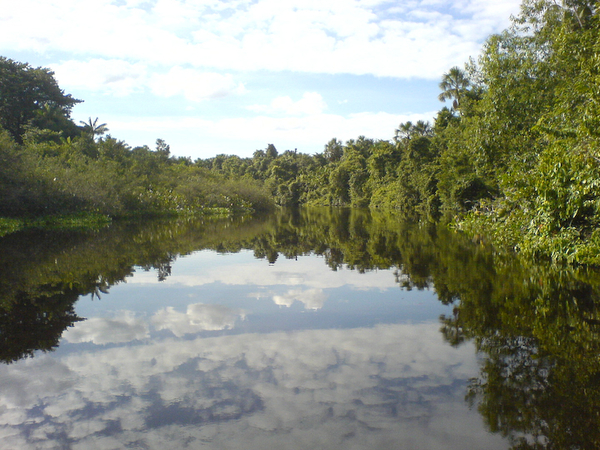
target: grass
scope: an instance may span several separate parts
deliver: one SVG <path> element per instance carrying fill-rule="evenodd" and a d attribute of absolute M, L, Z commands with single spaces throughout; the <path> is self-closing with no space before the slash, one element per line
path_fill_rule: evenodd
<path fill-rule="evenodd" d="M 111 223 L 111 217 L 95 213 L 80 213 L 71 215 L 55 215 L 30 218 L 0 218 L 0 237 L 18 231 L 30 228 L 65 229 L 97 229 L 106 226 Z"/>
<path fill-rule="evenodd" d="M 32 228 L 82 230 L 92 230 L 101 228 L 110 224 L 113 220 L 110 216 L 95 213 L 83 212 L 85 213 L 58 215 L 52 215 L 39 217 L 21 218 L 6 218 L 0 217 L 0 237 L 22 230 Z M 188 210 L 178 211 L 174 210 L 170 210 L 159 212 L 136 212 L 117 217 L 124 220 L 145 217 L 186 216 L 197 216 L 226 217 L 234 213 L 231 209 L 220 207 L 208 207 L 192 211 Z M 250 211 L 235 211 L 239 213 L 249 212 Z"/>

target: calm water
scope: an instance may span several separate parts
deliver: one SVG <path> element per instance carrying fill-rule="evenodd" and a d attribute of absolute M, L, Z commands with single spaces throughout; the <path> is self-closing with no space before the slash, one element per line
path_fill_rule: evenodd
<path fill-rule="evenodd" d="M 525 265 L 512 258 L 504 258 L 443 228 L 402 222 L 398 217 L 357 211 L 318 209 L 277 213 L 267 217 L 210 221 L 168 221 L 118 225 L 95 232 L 28 232 L 0 239 L 0 340 L 0 449 L 383 449 L 593 449 L 599 446 L 600 387 L 599 324 L 600 275 L 592 271 Z"/>

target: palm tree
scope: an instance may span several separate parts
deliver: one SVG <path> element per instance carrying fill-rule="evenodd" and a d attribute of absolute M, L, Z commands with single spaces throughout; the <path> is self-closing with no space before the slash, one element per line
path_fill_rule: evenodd
<path fill-rule="evenodd" d="M 89 122 L 79 121 L 83 126 L 85 132 L 90 134 L 93 139 L 97 135 L 99 136 L 104 134 L 109 130 L 106 123 L 98 124 L 98 117 L 92 121 L 91 116 L 88 121 Z"/>
<path fill-rule="evenodd" d="M 414 126 L 414 134 L 418 135 L 419 136 L 432 136 L 433 132 L 433 130 L 429 122 L 426 122 L 422 120 L 418 120 Z"/>
<path fill-rule="evenodd" d="M 405 122 L 400 124 L 398 129 L 395 130 L 395 134 L 394 139 L 395 142 L 406 141 L 410 140 L 413 136 L 432 136 L 433 132 L 430 123 L 422 120 L 418 120 L 415 125 L 410 121 Z"/>
<path fill-rule="evenodd" d="M 398 142 L 410 139 L 414 126 L 411 121 L 406 121 L 408 122 L 402 123 L 400 124 L 398 129 L 395 130 L 395 134 L 394 141 Z"/>
<path fill-rule="evenodd" d="M 456 66 L 450 69 L 448 73 L 444 74 L 440 83 L 439 86 L 442 91 L 438 97 L 439 100 L 443 102 L 447 100 L 453 99 L 453 109 L 458 109 L 462 97 L 464 93 L 471 84 L 464 71 Z"/>

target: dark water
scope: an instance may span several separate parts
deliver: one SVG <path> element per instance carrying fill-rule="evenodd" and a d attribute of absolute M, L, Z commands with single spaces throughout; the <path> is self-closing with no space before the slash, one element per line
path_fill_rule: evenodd
<path fill-rule="evenodd" d="M 212 221 L 186 220 L 120 224 L 95 232 L 30 231 L 0 239 L 0 449 L 14 449 L 593 449 L 600 448 L 600 275 L 592 270 L 535 265 L 493 253 L 490 249 L 436 225 L 408 223 L 388 214 L 345 210 L 310 209 L 265 217 Z"/>

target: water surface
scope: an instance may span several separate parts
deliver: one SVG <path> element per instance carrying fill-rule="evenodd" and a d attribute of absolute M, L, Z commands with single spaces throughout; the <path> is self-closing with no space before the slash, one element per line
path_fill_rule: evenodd
<path fill-rule="evenodd" d="M 77 233 L 29 231 L 0 240 L 2 280 L 0 395 L 0 448 L 103 449 L 125 448 L 292 449 L 434 449 L 595 448 L 598 442 L 598 277 L 596 272 L 524 265 L 513 258 L 505 258 L 440 226 L 404 222 L 396 217 L 359 211 L 317 209 L 277 213 L 267 217 L 207 221 L 187 220 L 121 224 L 95 232 Z"/>

